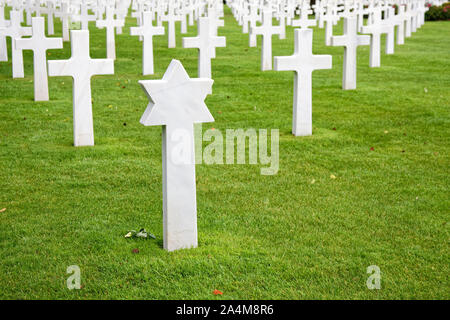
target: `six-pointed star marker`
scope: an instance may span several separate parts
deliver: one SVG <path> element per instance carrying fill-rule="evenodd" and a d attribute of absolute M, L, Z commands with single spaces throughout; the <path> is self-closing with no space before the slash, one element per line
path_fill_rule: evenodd
<path fill-rule="evenodd" d="M 140 121 L 144 126 L 161 125 L 167 125 L 190 122 L 192 123 L 213 122 L 214 120 L 204 101 L 207 95 L 210 91 L 214 80 L 206 78 L 199 78 L 191 79 L 188 75 L 180 61 L 173 59 L 161 80 L 141 80 L 139 82 L 145 91 L 150 101 Z"/>

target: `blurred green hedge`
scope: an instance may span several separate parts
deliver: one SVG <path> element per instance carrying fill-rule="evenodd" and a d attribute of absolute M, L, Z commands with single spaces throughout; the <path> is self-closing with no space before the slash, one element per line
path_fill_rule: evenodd
<path fill-rule="evenodd" d="M 450 2 L 447 2 L 440 6 L 430 6 L 428 11 L 425 14 L 425 20 L 428 21 L 449 20 L 450 20 Z"/>

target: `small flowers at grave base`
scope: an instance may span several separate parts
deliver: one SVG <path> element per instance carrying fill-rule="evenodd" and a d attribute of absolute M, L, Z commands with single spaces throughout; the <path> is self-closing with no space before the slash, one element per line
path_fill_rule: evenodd
<path fill-rule="evenodd" d="M 156 238 L 153 234 L 149 233 L 143 228 L 138 232 L 137 232 L 134 230 L 129 231 L 124 237 L 127 238 L 140 238 L 147 239 L 151 238 L 156 239 Z"/>

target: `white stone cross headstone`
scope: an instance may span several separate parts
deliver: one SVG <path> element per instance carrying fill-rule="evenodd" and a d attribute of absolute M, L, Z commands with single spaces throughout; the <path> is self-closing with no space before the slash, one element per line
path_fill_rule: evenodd
<path fill-rule="evenodd" d="M 90 82 L 92 76 L 97 75 L 114 74 L 114 60 L 110 59 L 91 59 L 89 53 L 89 31 L 83 30 L 71 30 L 71 47 L 72 55 L 70 59 L 66 60 L 54 60 L 48 61 L 49 76 L 71 76 L 73 79 L 73 111 L 74 117 L 73 121 L 74 129 L 74 146 L 90 146 L 94 145 L 93 122 L 92 108 L 91 87 Z"/>
<path fill-rule="evenodd" d="M 361 26 L 362 33 L 369 34 L 371 35 L 370 40 L 370 58 L 369 67 L 380 67 L 380 42 L 381 34 L 388 33 L 390 28 L 382 22 L 381 17 L 381 11 L 377 8 L 373 13 L 373 24 L 366 26 Z"/>
<path fill-rule="evenodd" d="M 429 12 L 429 8 L 426 6 L 424 5 L 426 4 L 424 0 L 422 0 L 418 2 L 417 12 L 418 10 L 418 27 L 421 27 L 425 22 L 425 15 L 428 10 Z"/>
<path fill-rule="evenodd" d="M 214 51 L 216 47 L 226 47 L 226 41 L 225 37 L 212 36 L 211 31 L 211 24 L 210 26 L 211 19 L 208 17 L 201 17 L 198 21 L 198 37 L 187 37 L 183 38 L 183 48 L 199 48 L 198 67 L 198 78 L 211 78 L 211 60 L 214 55 Z"/>
<path fill-rule="evenodd" d="M 185 11 L 183 6 L 180 8 L 179 8 L 177 12 L 180 18 L 181 23 L 181 27 L 180 31 L 182 35 L 183 34 L 187 33 L 187 12 Z"/>
<path fill-rule="evenodd" d="M 175 14 L 174 11 L 174 6 L 169 4 L 169 7 L 167 15 L 163 15 L 162 17 L 162 21 L 167 21 L 168 23 L 168 48 L 175 48 L 176 46 L 175 25 L 176 21 L 181 21 L 181 17 L 180 16 Z"/>
<path fill-rule="evenodd" d="M 62 29 L 63 41 L 65 42 L 70 41 L 69 26 L 69 18 L 71 17 L 71 13 L 69 11 L 69 4 L 66 2 L 62 2 L 60 10 L 55 12 L 55 17 L 61 18 L 60 19 L 62 23 Z"/>
<path fill-rule="evenodd" d="M 74 21 L 78 21 L 81 22 L 81 29 L 84 30 L 89 30 L 89 22 L 92 21 L 96 21 L 96 15 L 89 15 L 89 7 L 86 2 L 86 0 L 83 0 L 82 4 L 80 4 L 80 14 L 73 17 Z"/>
<path fill-rule="evenodd" d="M 262 25 L 251 29 L 251 32 L 257 35 L 262 35 L 262 43 L 261 66 L 262 71 L 268 70 L 272 70 L 272 35 L 282 33 L 281 26 L 272 26 L 272 12 L 269 10 L 263 10 L 263 18 Z"/>
<path fill-rule="evenodd" d="M 33 5 L 32 9 L 34 12 L 36 17 L 40 17 L 41 16 L 41 12 L 42 8 L 41 5 L 41 0 L 36 0 L 34 3 L 34 7 Z"/>
<path fill-rule="evenodd" d="M 124 21 L 125 23 L 125 20 L 128 14 L 129 4 L 130 6 L 130 0 L 125 0 L 127 1 L 116 1 L 116 17 L 120 20 Z M 116 34 L 122 34 L 123 32 L 122 26 L 118 26 L 116 30 Z"/>
<path fill-rule="evenodd" d="M 163 248 L 169 251 L 187 248 L 194 248 L 198 246 L 195 168 L 194 123 L 213 122 L 214 120 L 204 101 L 213 84 L 213 80 L 203 78 L 191 79 L 188 75 L 180 62 L 173 59 L 161 80 L 144 80 L 139 82 L 145 91 L 150 101 L 140 121 L 144 126 L 163 126 L 162 139 L 163 202 Z"/>
<path fill-rule="evenodd" d="M 20 12 L 14 10 L 10 12 L 10 24 L 8 27 L 0 29 L 0 35 L 7 36 L 11 38 L 12 55 L 12 78 L 24 78 L 23 51 L 15 46 L 15 39 L 19 39 L 24 36 L 30 36 L 32 33 L 31 27 L 22 27 L 20 20 Z"/>
<path fill-rule="evenodd" d="M 330 5 L 328 5 L 326 10 L 326 14 L 323 15 L 322 19 L 325 23 L 326 21 L 325 30 L 325 45 L 330 46 L 331 44 L 331 38 L 333 35 L 333 26 L 335 22 L 339 20 L 339 18 L 335 13 L 334 9 L 335 8 Z"/>
<path fill-rule="evenodd" d="M 314 26 L 316 26 L 318 20 L 314 19 L 309 19 L 309 14 L 313 12 L 309 8 L 309 2 L 304 1 L 301 7 L 300 11 L 300 15 L 299 19 L 296 20 L 292 20 L 292 26 L 294 27 L 307 28 Z"/>
<path fill-rule="evenodd" d="M 285 9 L 284 4 L 285 3 L 281 2 L 277 12 L 276 14 L 276 18 L 278 19 L 281 30 L 282 31 L 280 35 L 279 34 L 279 39 L 286 39 L 286 23 L 287 13 Z"/>
<path fill-rule="evenodd" d="M 357 59 L 357 47 L 363 45 L 369 45 L 370 41 L 370 37 L 366 35 L 357 35 L 357 21 L 355 17 L 348 18 L 344 18 L 344 35 L 340 36 L 331 36 L 331 46 L 344 46 L 343 79 L 342 88 L 345 90 L 349 90 L 356 89 L 356 81 Z"/>
<path fill-rule="evenodd" d="M 49 49 L 63 49 L 63 42 L 61 38 L 47 38 L 45 35 L 45 18 L 41 17 L 32 17 L 32 38 L 15 39 L 16 48 L 23 50 L 33 50 L 34 88 L 34 101 L 49 101 L 48 85 L 47 64 L 46 51 Z"/>
<path fill-rule="evenodd" d="M 244 16 L 243 19 L 243 32 L 246 33 L 248 32 L 248 28 L 250 28 L 249 39 L 249 47 L 256 47 L 257 45 L 257 41 L 256 34 L 250 31 L 256 27 L 256 21 L 257 23 L 260 19 L 258 15 L 258 9 L 256 5 L 251 5 L 250 8 L 250 12 L 248 16 Z"/>
<path fill-rule="evenodd" d="M 26 0 L 24 4 L 22 0 L 22 6 L 25 11 L 26 21 L 26 25 L 29 26 L 31 25 L 31 20 L 34 7 L 34 0 Z"/>
<path fill-rule="evenodd" d="M 312 134 L 312 71 L 320 69 L 330 69 L 332 66 L 332 55 L 312 55 L 312 49 L 313 29 L 295 29 L 295 47 L 294 54 L 290 56 L 274 57 L 274 69 L 277 71 L 295 71 L 294 80 L 293 124 L 292 125 L 292 133 L 296 136 L 307 136 Z"/>
<path fill-rule="evenodd" d="M 208 13 L 207 17 L 209 18 L 209 24 L 210 34 L 215 38 L 218 34 L 218 28 L 224 26 L 224 21 L 219 18 L 217 14 L 217 11 L 215 7 L 208 7 Z M 215 48 L 213 48 L 212 51 L 212 58 L 216 58 Z"/>
<path fill-rule="evenodd" d="M 314 13 L 317 19 L 319 28 L 323 28 L 324 27 L 324 23 L 323 16 L 325 12 L 325 8 L 323 2 L 325 1 L 316 0 L 316 2 L 313 6 L 314 10 Z"/>
<path fill-rule="evenodd" d="M 0 61 L 8 61 L 8 54 L 6 36 L 4 35 L 0 32 Z M 0 2 L 0 29 L 8 27 L 10 24 L 10 22 L 4 18 L 4 8 L 5 8 Z"/>
<path fill-rule="evenodd" d="M 362 1 L 357 1 L 355 2 L 355 6 L 354 13 L 356 14 L 357 20 L 357 30 L 360 31 L 364 23 L 364 16 L 366 12 L 366 8 L 364 8 L 364 2 Z"/>
<path fill-rule="evenodd" d="M 107 58 L 115 60 L 116 59 L 115 36 L 115 27 L 123 27 L 125 23 L 124 20 L 118 19 L 114 19 L 114 7 L 107 7 L 106 12 L 106 20 L 97 20 L 96 23 L 97 28 L 106 28 L 107 50 Z"/>
<path fill-rule="evenodd" d="M 48 35 L 54 35 L 54 19 L 53 19 L 55 11 L 54 3 L 52 1 L 48 1 L 46 5 L 48 6 L 46 8 L 42 8 L 41 11 L 47 15 L 47 31 Z"/>
<path fill-rule="evenodd" d="M 153 52 L 153 35 L 164 35 L 164 26 L 153 26 L 152 21 L 152 12 L 144 12 L 142 19 L 142 25 L 139 27 L 130 27 L 130 34 L 136 36 L 143 36 L 143 75 L 150 75 L 154 73 Z"/>
<path fill-rule="evenodd" d="M 405 6 L 401 5 L 399 6 L 398 7 L 398 11 L 397 15 L 393 15 L 391 18 L 393 22 L 397 27 L 396 38 L 396 42 L 399 46 L 404 44 L 405 30 L 405 19 L 406 21 L 405 12 Z"/>
<path fill-rule="evenodd" d="M 386 10 L 388 18 L 385 18 L 382 22 L 386 27 L 387 32 L 386 37 L 385 53 L 388 54 L 394 54 L 395 42 L 395 26 L 396 24 L 393 18 L 394 16 L 395 18 L 395 9 L 392 7 L 388 7 Z"/>

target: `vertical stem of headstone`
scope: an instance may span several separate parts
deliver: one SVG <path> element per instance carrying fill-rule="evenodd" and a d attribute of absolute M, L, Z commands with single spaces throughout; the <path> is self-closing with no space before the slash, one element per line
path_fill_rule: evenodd
<path fill-rule="evenodd" d="M 164 244 L 164 249 L 171 251 L 179 249 L 197 247 L 198 243 L 197 232 L 196 184 L 195 177 L 195 165 L 194 129 L 192 123 L 187 126 L 171 126 L 169 125 L 163 126 L 162 142 L 163 184 L 163 222 L 164 228 L 163 232 Z M 174 154 L 181 143 L 185 143 L 187 140 L 188 144 L 181 145 L 190 156 L 190 163 L 180 163 Z M 188 136 L 181 142 L 173 141 L 174 133 L 178 130 L 183 130 Z"/>
<path fill-rule="evenodd" d="M 325 33 L 325 44 L 328 46 L 332 45 L 331 44 L 331 39 L 333 28 L 332 30 L 333 26 L 332 21 L 328 20 L 326 24 Z"/>
<path fill-rule="evenodd" d="M 149 39 L 144 39 L 143 44 L 143 75 L 150 75 L 154 73 L 153 51 L 153 42 L 150 35 L 149 35 Z"/>
<path fill-rule="evenodd" d="M 356 53 L 357 47 L 345 47 L 344 51 L 343 74 L 343 89 L 346 90 L 351 90 L 356 89 L 356 70 L 357 72 L 356 63 L 357 65 L 356 57 Z"/>
<path fill-rule="evenodd" d="M 54 26 L 53 17 L 53 13 L 49 12 L 47 15 L 48 19 L 48 34 L 50 35 L 54 35 Z"/>
<path fill-rule="evenodd" d="M 34 97 L 35 101 L 49 101 L 48 83 L 47 68 L 46 60 L 45 51 L 35 51 L 33 56 L 34 64 Z"/>
<path fill-rule="evenodd" d="M 175 22 L 172 20 L 168 22 L 168 47 L 171 48 L 175 48 L 176 46 L 175 29 Z"/>
<path fill-rule="evenodd" d="M 66 18 L 64 19 L 63 20 L 62 25 L 63 41 L 68 41 L 70 40 L 69 31 L 69 22 L 67 18 Z"/>
<path fill-rule="evenodd" d="M 8 54 L 7 45 L 6 36 L 0 34 L 0 61 L 8 61 Z M 0 22 L 3 21 L 4 21 L 4 6 L 0 6 Z"/>
<path fill-rule="evenodd" d="M 23 53 L 21 49 L 17 49 L 13 39 L 11 42 L 12 52 L 12 74 L 13 78 L 23 78 L 24 76 L 23 55 Z"/>
<path fill-rule="evenodd" d="M 115 60 L 116 59 L 115 48 L 115 31 L 114 27 L 106 27 L 107 37 L 106 36 L 107 42 L 107 58 Z"/>
<path fill-rule="evenodd" d="M 0 61 L 8 61 L 8 57 L 7 44 L 6 37 L 2 35 L 0 35 Z"/>
<path fill-rule="evenodd" d="M 75 146 L 94 146 L 93 120 L 92 107 L 91 94 L 90 79 L 74 81 L 73 86 L 73 102 L 74 110 L 73 108 L 74 142 Z"/>
<path fill-rule="evenodd" d="M 397 27 L 397 44 L 399 45 L 403 45 L 404 43 L 404 36 L 405 32 L 404 27 L 404 22 L 401 22 Z"/>
<path fill-rule="evenodd" d="M 380 35 L 378 34 L 373 34 L 371 35 L 371 39 L 370 48 L 371 46 L 370 53 L 370 64 L 369 62 L 370 67 L 379 67 L 380 65 Z"/>
<path fill-rule="evenodd" d="M 272 68 L 272 51 L 271 53 L 272 47 L 272 41 L 270 33 L 268 36 L 263 37 L 262 46 L 262 53 L 261 57 L 262 61 L 261 60 L 262 66 L 262 70 L 271 70 Z"/>
<path fill-rule="evenodd" d="M 206 50 L 199 50 L 199 54 L 198 65 L 199 75 L 197 75 L 201 78 L 211 78 L 211 59 L 209 56 L 209 52 Z"/>
<path fill-rule="evenodd" d="M 308 136 L 312 134 L 312 89 L 311 72 L 300 72 L 302 73 L 295 72 L 294 79 L 294 93 L 293 116 L 293 126 L 292 133 L 296 136 Z"/>

